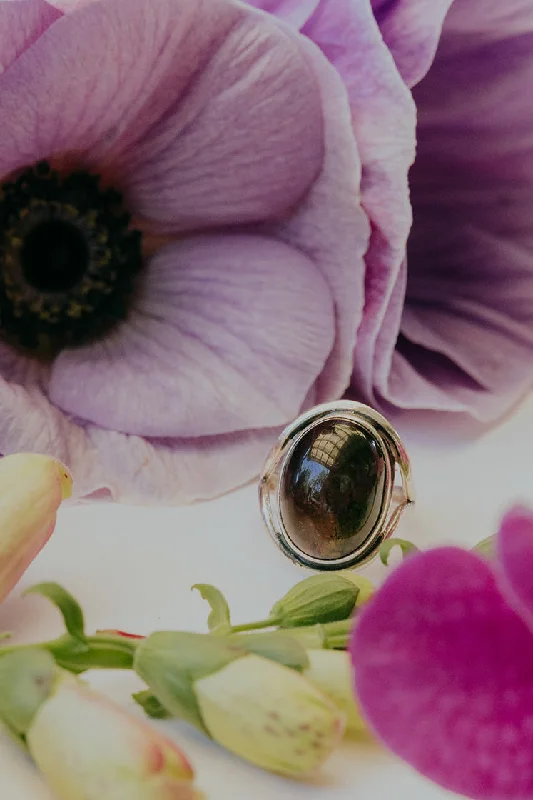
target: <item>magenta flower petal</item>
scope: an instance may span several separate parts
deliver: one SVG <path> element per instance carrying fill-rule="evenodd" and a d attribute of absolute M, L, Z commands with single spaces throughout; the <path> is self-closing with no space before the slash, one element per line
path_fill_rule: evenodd
<path fill-rule="evenodd" d="M 526 509 L 516 508 L 506 514 L 501 524 L 497 540 L 497 552 L 498 562 L 504 577 L 504 588 L 509 594 L 511 601 L 518 611 L 529 623 L 533 627 L 533 514 Z"/>
<path fill-rule="evenodd" d="M 0 165 L 0 177 L 42 158 L 75 153 L 76 160 L 91 165 L 128 194 L 130 204 L 140 213 L 173 227 L 183 228 L 218 223 L 244 223 L 279 216 L 300 198 L 320 169 L 323 155 L 322 115 L 317 88 L 296 40 L 282 32 L 275 21 L 237 3 L 202 0 L 163 0 L 149 6 L 144 0 L 117 0 L 82 5 L 55 24 L 22 55 L 0 82 L 0 117 L 4 120 Z M 21 87 L 32 86 L 25 103 L 20 103 Z"/>
<path fill-rule="evenodd" d="M 61 13 L 43 0 L 13 0 L 9 2 L 0 2 L 0 75 L 7 69 L 26 48 L 36 41 L 39 36 L 55 21 L 61 17 Z"/>
<path fill-rule="evenodd" d="M 453 548 L 442 548 L 412 557 L 394 572 L 359 617 L 351 644 L 356 690 L 366 718 L 387 746 L 428 778 L 453 791 L 480 800 L 525 800 L 533 795 L 533 634 L 521 617 L 506 603 L 489 564 L 471 553 Z"/>
<path fill-rule="evenodd" d="M 272 239 L 242 235 L 191 237 L 160 251 L 148 266 L 138 305 L 128 321 L 102 343 L 61 353 L 52 367 L 49 389 L 50 400 L 67 413 L 105 428 L 148 437 L 208 436 L 261 427 L 273 427 L 298 414 L 334 343 L 334 319 L 332 299 L 327 285 L 311 261 L 300 252 Z"/>

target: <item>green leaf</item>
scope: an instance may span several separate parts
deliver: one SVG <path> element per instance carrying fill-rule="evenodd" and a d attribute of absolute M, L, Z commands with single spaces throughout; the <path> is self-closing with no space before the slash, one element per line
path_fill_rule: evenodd
<path fill-rule="evenodd" d="M 142 707 L 147 716 L 153 719 L 159 719 L 159 720 L 172 718 L 172 716 L 164 707 L 157 698 L 150 690 L 143 690 L 132 695 L 133 700 Z"/>
<path fill-rule="evenodd" d="M 380 559 L 385 566 L 388 566 L 391 552 L 394 547 L 398 546 L 401 550 L 404 559 L 409 556 L 421 551 L 414 544 L 406 540 L 395 538 L 384 541 L 380 548 Z"/>
<path fill-rule="evenodd" d="M 91 669 L 120 669 L 129 670 L 133 668 L 133 663 L 135 648 L 128 640 L 122 641 L 117 637 L 95 636 L 82 641 L 72 638 L 69 634 L 47 643 L 46 648 L 54 657 L 58 666 L 75 674 L 80 674 Z"/>
<path fill-rule="evenodd" d="M 36 593 L 48 598 L 58 609 L 61 613 L 63 617 L 67 631 L 74 638 L 83 642 L 86 640 L 85 632 L 84 617 L 81 607 L 74 597 L 65 589 L 55 582 L 43 582 L 32 587 L 26 590 L 25 594 Z"/>
<path fill-rule="evenodd" d="M 228 632 L 231 626 L 229 606 L 223 594 L 214 586 L 207 584 L 195 584 L 191 589 L 199 591 L 203 599 L 207 601 L 211 608 L 211 612 L 208 618 L 208 627 L 211 633 L 224 633 Z"/>
<path fill-rule="evenodd" d="M 231 638 L 248 652 L 268 659 L 300 672 L 306 669 L 309 665 L 309 660 L 304 646 L 295 638 L 291 634 L 282 632 L 268 632 L 265 633 L 237 634 Z"/>
<path fill-rule="evenodd" d="M 0 633 L 0 641 L 4 641 L 9 639 L 12 637 L 12 633 L 10 632 L 2 632 L 4 633 Z"/>
<path fill-rule="evenodd" d="M 478 543 L 472 549 L 473 551 L 478 553 L 488 558 L 492 558 L 494 555 L 495 536 L 491 535 Z"/>

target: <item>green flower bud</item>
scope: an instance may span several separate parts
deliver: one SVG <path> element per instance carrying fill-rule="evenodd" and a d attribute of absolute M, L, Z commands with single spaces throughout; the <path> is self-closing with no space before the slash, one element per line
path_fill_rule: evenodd
<path fill-rule="evenodd" d="M 298 583 L 280 600 L 271 608 L 270 617 L 273 625 L 277 625 L 282 628 L 289 628 L 330 622 L 345 619 L 351 616 L 356 606 L 360 589 L 356 582 L 345 574 L 331 573 L 311 576 Z"/>

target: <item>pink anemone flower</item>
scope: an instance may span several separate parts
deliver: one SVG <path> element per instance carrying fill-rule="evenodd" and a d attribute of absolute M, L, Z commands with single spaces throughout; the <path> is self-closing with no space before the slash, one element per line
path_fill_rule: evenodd
<path fill-rule="evenodd" d="M 495 541 L 495 560 L 455 547 L 440 548 L 411 556 L 396 569 L 358 617 L 351 644 L 356 692 L 366 719 L 387 746 L 424 775 L 448 789 L 477 800 L 529 800 L 533 795 L 533 514 L 518 507 L 506 514 Z"/>

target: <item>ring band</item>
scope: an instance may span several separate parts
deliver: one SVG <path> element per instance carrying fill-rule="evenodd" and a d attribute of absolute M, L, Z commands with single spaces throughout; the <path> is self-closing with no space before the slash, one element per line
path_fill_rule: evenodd
<path fill-rule="evenodd" d="M 400 437 L 385 417 L 370 407 L 358 402 L 343 400 L 318 406 L 300 416 L 283 431 L 266 461 L 259 483 L 259 500 L 264 521 L 275 542 L 290 559 L 302 566 L 316 570 L 337 570 L 361 566 L 376 555 L 382 542 L 393 534 L 405 508 L 415 500 L 409 458 Z"/>

